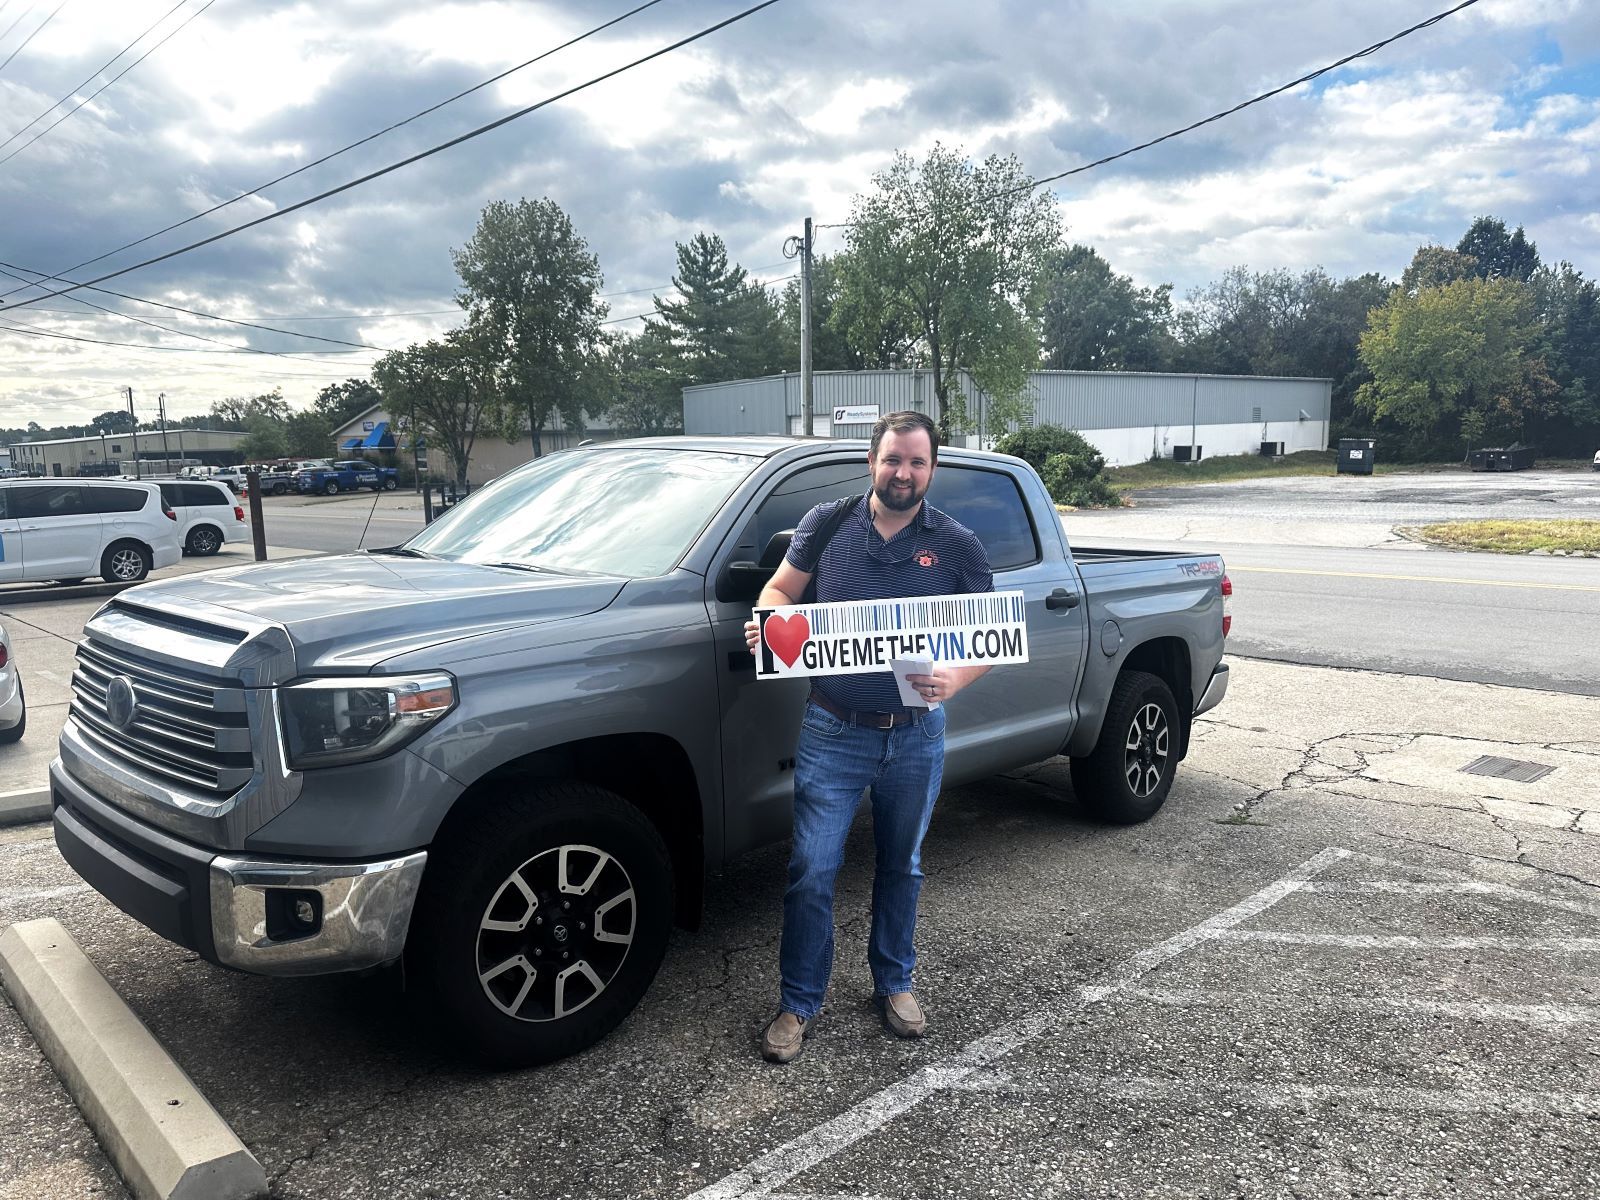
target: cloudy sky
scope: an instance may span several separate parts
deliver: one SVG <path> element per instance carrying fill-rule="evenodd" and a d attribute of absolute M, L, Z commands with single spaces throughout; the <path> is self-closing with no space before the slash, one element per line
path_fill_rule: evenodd
<path fill-rule="evenodd" d="M 874 0 L 784 0 L 744 21 L 442 154 L 261 226 L 101 285 L 133 297 L 373 347 L 394 349 L 450 327 L 456 281 L 449 260 L 489 200 L 549 196 L 566 209 L 601 260 L 613 318 L 642 312 L 674 273 L 674 241 L 713 229 L 758 279 L 785 277 L 782 241 L 807 217 L 838 223 L 897 148 L 920 154 L 938 139 L 972 154 L 1015 152 L 1034 176 L 1049 175 L 1171 130 L 1331 62 L 1451 6 L 1449 0 Z M 1232 265 L 1398 275 L 1419 243 L 1454 243 L 1477 213 L 1525 225 L 1544 256 L 1600 276 L 1600 15 L 1594 0 L 1486 0 L 1323 79 L 1185 137 L 1055 185 L 1069 232 L 1144 285 L 1171 281 L 1180 295 Z M 641 0 L 316 0 L 0 0 L 0 183 L 0 272 L 64 272 L 351 143 L 622 14 Z M 379 353 L 232 325 L 94 292 L 75 292 L 118 318 L 61 297 L 0 312 L 0 347 L 0 425 L 80 423 L 120 402 L 117 390 L 131 384 L 143 420 L 164 391 L 170 415 L 204 412 L 215 399 L 278 387 L 299 406 L 326 383 L 361 373 Z M 74 275 L 103 274 L 285 207 L 613 69 L 739 11 L 754 0 L 664 0 L 613 28 L 310 171 Z M 57 128 L 50 125 L 169 33 L 171 38 Z M 41 294 L 0 275 L 4 306 Z M 822 231 L 819 253 L 841 248 L 841 230 Z M 154 25 L 145 39 L 102 73 L 100 67 Z"/>

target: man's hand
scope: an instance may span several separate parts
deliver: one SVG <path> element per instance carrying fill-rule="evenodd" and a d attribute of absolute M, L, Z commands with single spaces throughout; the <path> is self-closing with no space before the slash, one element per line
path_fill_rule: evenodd
<path fill-rule="evenodd" d="M 760 629 L 758 623 L 753 619 L 746 622 L 745 627 L 745 632 L 747 644 L 751 653 L 755 654 L 758 650 L 760 642 Z"/>
<path fill-rule="evenodd" d="M 906 674 L 905 679 L 930 703 L 943 703 L 992 668 L 985 666 L 955 667 L 937 664 L 929 674 Z"/>

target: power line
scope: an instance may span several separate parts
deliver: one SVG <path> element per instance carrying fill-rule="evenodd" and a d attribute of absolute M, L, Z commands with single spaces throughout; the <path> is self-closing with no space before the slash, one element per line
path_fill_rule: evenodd
<path fill-rule="evenodd" d="M 52 21 L 54 17 L 66 4 L 68 0 L 60 0 L 56 7 L 23 41 L 0 65 L 0 71 L 4 70 L 9 64 L 33 39 L 41 31 Z M 31 7 L 28 11 L 32 11 Z"/>
<path fill-rule="evenodd" d="M 0 324 L 0 331 L 16 333 L 26 336 L 39 337 L 157 352 L 204 354 L 266 354 L 301 362 L 318 362 L 316 357 L 297 356 L 245 347 L 230 347 L 220 350 L 209 350 L 197 347 L 185 347 L 135 343 L 89 337 L 52 331 L 39 326 L 19 322 L 13 325 Z M 362 353 L 355 350 L 317 352 L 324 355 Z"/>
<path fill-rule="evenodd" d="M 74 283 L 70 287 L 0 307 L 2 312 L 70 293 L 173 258 L 294 212 L 481 136 L 549 105 L 704 38 L 781 1 L 762 0 L 745 10 L 624 65 L 571 87 L 447 141 L 286 207 L 163 254 L 87 281 Z"/>
<path fill-rule="evenodd" d="M 657 315 L 657 310 L 652 309 L 622 317 L 610 318 L 598 324 L 606 325 L 624 322 Z M 781 283 L 797 278 L 797 274 L 792 274 L 763 282 L 759 280 L 752 281 L 754 286 L 769 288 Z"/>
<path fill-rule="evenodd" d="M 1356 60 L 1370 55 L 1407 36 L 1430 27 L 1475 4 L 1479 0 L 1464 0 L 1455 6 L 1407 28 L 1385 39 L 1280 86 L 1186 126 L 1117 153 L 998 193 L 1004 195 L 1031 190 L 1041 185 L 1084 172 L 1128 156 L 1227 117 L 1244 109 L 1274 97 Z"/>
<path fill-rule="evenodd" d="M 360 349 L 381 350 L 385 349 L 364 343 L 281 329 L 240 318 L 230 318 L 165 302 L 147 299 L 113 290 L 87 285 L 80 285 L 94 292 L 197 317 L 254 329 Z M 45 278 L 44 273 L 28 267 L 0 260 L 0 268 L 6 268 Z M 21 306 L 29 301 L 5 307 L 7 309 Z M 49 297 L 38 297 L 42 300 Z"/>
<path fill-rule="evenodd" d="M 177 26 L 147 51 L 110 79 L 93 93 L 22 145 L 0 159 L 0 166 L 17 156 L 88 104 L 136 67 L 211 6 L 216 0 L 207 0 L 203 6 L 189 15 Z"/>
<path fill-rule="evenodd" d="M 4 32 L 0 32 L 0 43 L 4 40 L 16 26 L 30 14 L 36 6 L 31 4 L 7 26 Z M 7 6 L 9 6 L 9 0 L 7 0 Z"/>
<path fill-rule="evenodd" d="M 70 91 L 0 143 L 1 150 L 55 109 L 69 100 L 80 90 L 92 82 L 99 74 L 107 69 L 119 58 L 128 52 L 189 0 L 177 0 L 174 6 L 149 26 L 132 42 L 126 46 L 84 80 L 74 87 Z"/>
<path fill-rule="evenodd" d="M 291 354 L 246 346 L 242 347 L 202 334 L 172 328 L 131 314 L 120 312 L 85 299 L 77 295 L 72 295 L 67 299 L 103 314 L 135 322 L 165 333 L 213 343 L 233 350 L 305 361 Z M 14 279 L 27 281 L 12 271 L 0 268 L 0 273 Z M 348 350 L 337 353 L 352 353 Z"/>
<path fill-rule="evenodd" d="M 64 281 L 62 277 L 83 267 L 96 263 L 209 215 L 328 161 L 438 110 L 619 23 L 662 1 L 648 0 L 636 7 L 518 65 L 506 70 L 404 119 L 254 188 L 147 235 L 67 268 L 45 279 Z M 0 295 L 2 300 L 22 289 L 13 289 Z"/>
<path fill-rule="evenodd" d="M 1459 4 L 1356 52 L 1271 90 L 1260 94 L 1229 108 L 1153 139 L 1079 166 L 995 193 L 991 198 L 1030 191 L 1040 186 L 1108 164 L 1223 119 L 1244 109 L 1274 97 L 1363 57 L 1369 56 L 1403 38 L 1434 25 L 1475 4 L 1479 0 L 1464 0 Z M 815 225 L 818 229 L 853 228 L 854 222 Z"/>

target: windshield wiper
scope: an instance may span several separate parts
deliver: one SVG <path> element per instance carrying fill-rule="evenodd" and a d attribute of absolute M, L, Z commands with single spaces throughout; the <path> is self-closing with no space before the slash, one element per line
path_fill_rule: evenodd
<path fill-rule="evenodd" d="M 369 548 L 367 552 L 371 554 L 381 554 L 429 559 L 435 557 L 422 551 L 400 546 Z"/>
<path fill-rule="evenodd" d="M 566 575 L 570 572 L 544 566 L 520 562 L 502 561 L 484 565 L 502 568 L 514 569 L 531 573 Z"/>

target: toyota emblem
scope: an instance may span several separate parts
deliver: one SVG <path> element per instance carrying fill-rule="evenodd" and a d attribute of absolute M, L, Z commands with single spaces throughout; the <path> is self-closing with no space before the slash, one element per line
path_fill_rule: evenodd
<path fill-rule="evenodd" d="M 112 678 L 107 686 L 105 701 L 107 719 L 117 730 L 125 732 L 134 724 L 138 714 L 138 699 L 131 680 L 126 676 L 119 675 Z"/>

